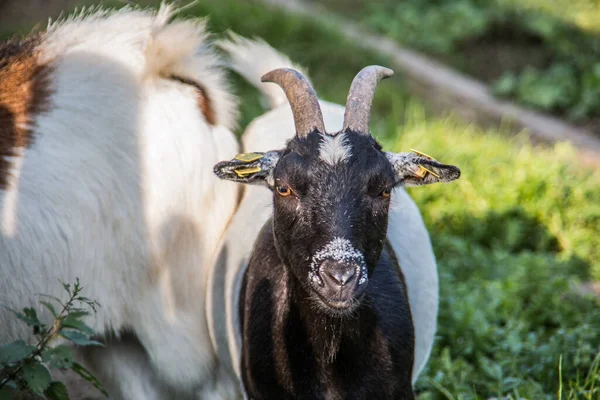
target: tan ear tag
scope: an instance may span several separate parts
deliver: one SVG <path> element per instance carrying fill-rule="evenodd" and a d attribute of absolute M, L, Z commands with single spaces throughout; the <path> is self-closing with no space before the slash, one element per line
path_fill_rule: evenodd
<path fill-rule="evenodd" d="M 235 159 L 244 163 L 251 163 L 260 159 L 264 157 L 264 154 L 260 153 L 242 153 L 235 156 Z M 262 171 L 260 165 L 254 167 L 244 168 L 242 167 L 234 170 L 238 177 L 243 178 L 254 173 Z"/>
<path fill-rule="evenodd" d="M 436 160 L 433 157 L 419 151 L 414 149 L 409 149 L 413 152 L 419 155 L 432 160 Z"/>
<path fill-rule="evenodd" d="M 438 178 L 440 178 L 440 176 L 434 172 L 420 165 L 419 166 L 419 170 L 414 174 L 416 175 L 420 178 L 422 179 L 423 178 L 428 174 L 426 173 L 430 173 Z"/>
<path fill-rule="evenodd" d="M 264 155 L 260 153 L 243 153 L 235 156 L 236 160 L 248 163 L 251 162 L 258 160 L 264 157 Z"/>
<path fill-rule="evenodd" d="M 238 177 L 242 178 L 248 175 L 261 171 L 261 168 L 259 167 L 254 167 L 250 168 L 247 168 L 237 169 L 233 171 L 238 175 Z"/>

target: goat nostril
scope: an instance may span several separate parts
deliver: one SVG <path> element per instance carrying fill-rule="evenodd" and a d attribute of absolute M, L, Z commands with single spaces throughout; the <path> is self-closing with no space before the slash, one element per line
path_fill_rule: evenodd
<path fill-rule="evenodd" d="M 327 273 L 333 282 L 341 286 L 344 286 L 352 280 L 355 276 L 356 272 L 354 268 L 346 268 L 344 269 L 336 269 L 327 271 Z"/>

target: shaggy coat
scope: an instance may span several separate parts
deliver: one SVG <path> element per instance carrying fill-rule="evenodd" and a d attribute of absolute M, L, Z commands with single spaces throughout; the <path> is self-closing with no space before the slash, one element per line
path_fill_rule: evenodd
<path fill-rule="evenodd" d="M 195 20 L 170 21 L 174 10 L 165 6 L 157 12 L 125 8 L 120 11 L 90 10 L 53 24 L 41 34 L 0 44 L 0 277 L 0 304 L 16 309 L 38 304 L 38 293 L 65 298 L 60 281 L 82 280 L 84 295 L 102 304 L 88 323 L 110 345 L 105 349 L 87 350 L 80 355 L 115 399 L 226 398 L 237 392 L 220 378 L 204 312 L 206 285 L 215 250 L 237 205 L 240 189 L 213 176 L 211 168 L 216 161 L 235 155 L 239 146 L 231 130 L 235 123 L 235 104 L 223 76 L 223 69 L 208 42 L 204 22 Z M 29 330 L 4 308 L 0 308 L 0 344 L 27 336 Z M 52 317 L 42 308 L 37 309 L 43 321 Z"/>

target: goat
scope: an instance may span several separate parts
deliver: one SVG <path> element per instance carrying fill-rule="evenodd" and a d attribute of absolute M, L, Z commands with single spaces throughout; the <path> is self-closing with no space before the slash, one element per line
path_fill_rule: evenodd
<path fill-rule="evenodd" d="M 259 185 L 248 185 L 245 189 L 241 203 L 222 241 L 216 266 L 212 268 L 207 293 L 207 313 L 212 340 L 222 367 L 230 374 L 241 380 L 241 357 L 242 349 L 239 313 L 240 288 L 254 243 L 262 227 L 271 215 L 272 194 Z M 435 259 L 427 230 L 415 203 L 401 186 L 396 186 L 391 197 L 387 238 L 398 260 L 405 279 L 415 332 L 415 349 L 412 379 L 413 384 L 426 364 L 434 342 L 438 305 L 438 277 Z M 220 41 L 218 45 L 227 52 L 230 58 L 230 66 L 265 94 L 271 110 L 252 121 L 242 135 L 242 146 L 245 152 L 255 150 L 266 152 L 273 148 L 283 148 L 294 135 L 294 122 L 292 113 L 283 91 L 278 86 L 261 83 L 261 76 L 271 70 L 282 67 L 291 68 L 302 71 L 302 69 L 262 40 L 249 40 L 232 34 L 233 39 Z M 342 130 L 345 109 L 341 105 L 319 100 L 325 124 L 329 132 Z"/>
<path fill-rule="evenodd" d="M 273 219 L 262 209 L 266 192 L 248 188 L 223 244 L 221 254 L 224 273 L 213 282 L 225 282 L 225 306 L 214 298 L 212 315 L 226 315 L 225 326 L 213 327 L 213 338 L 228 337 L 228 343 L 215 343 L 223 359 L 230 358 L 232 368 L 243 380 L 246 391 L 252 398 L 321 397 L 392 398 L 410 398 L 414 381 L 427 360 L 433 339 L 437 309 L 437 275 L 428 237 L 417 209 L 399 185 L 418 185 L 457 179 L 460 173 L 458 169 L 412 153 L 384 154 L 369 134 L 368 125 L 371 102 L 377 80 L 390 74 L 388 69 L 369 67 L 357 76 L 350 91 L 343 131 L 333 135 L 326 134 L 318 101 L 306 79 L 299 73 L 289 69 L 280 69 L 266 75 L 264 79 L 277 82 L 290 100 L 297 134 L 283 150 L 254 153 L 217 164 L 215 171 L 221 179 L 266 185 L 273 191 Z M 240 39 L 223 45 L 233 58 L 234 68 L 256 85 L 257 72 L 272 61 L 286 64 L 286 58 L 277 54 L 264 43 Z M 290 136 L 288 108 L 282 106 L 255 120 L 243 135 L 244 149 L 254 139 L 263 151 L 269 143 L 279 147 L 282 138 Z M 325 118 L 336 124 L 341 106 L 321 102 Z M 279 93 L 267 91 L 272 105 L 278 106 Z M 245 270 L 248 249 L 258 235 L 249 264 Z M 388 211 L 392 189 L 400 202 Z M 400 234 L 414 227 L 415 237 Z M 265 140 L 256 137 L 279 131 Z M 413 348 L 413 319 L 417 349 Z M 397 312 L 385 312 L 393 307 Z"/>
<path fill-rule="evenodd" d="M 211 345 L 204 309 L 204 295 L 210 262 L 238 202 L 239 190 L 234 183 L 221 181 L 212 174 L 212 164 L 236 154 L 240 147 L 232 131 L 236 118 L 236 103 L 224 79 L 224 69 L 208 39 L 204 22 L 192 20 L 169 21 L 176 10 L 166 4 L 156 12 L 127 8 L 115 12 L 96 9 L 51 25 L 42 33 L 0 44 L 0 294 L 0 303 L 16 310 L 33 303 L 38 292 L 63 298 L 59 279 L 69 283 L 80 277 L 86 295 L 103 305 L 87 323 L 109 343 L 106 349 L 84 350 L 79 356 L 116 399 L 225 398 L 229 395 L 215 374 L 218 362 Z M 4 309 L 0 307 L 0 344 L 27 336 L 28 330 Z M 41 318 L 52 317 L 40 307 Z"/>

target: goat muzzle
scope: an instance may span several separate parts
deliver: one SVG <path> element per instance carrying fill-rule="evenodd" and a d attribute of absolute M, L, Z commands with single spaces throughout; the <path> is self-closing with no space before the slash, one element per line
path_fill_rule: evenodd
<path fill-rule="evenodd" d="M 359 263 L 351 262 L 341 262 L 334 260 L 324 260 L 318 268 L 319 285 L 314 286 L 322 301 L 330 308 L 337 310 L 349 310 L 354 308 L 358 303 L 367 286 L 367 267 Z"/>

